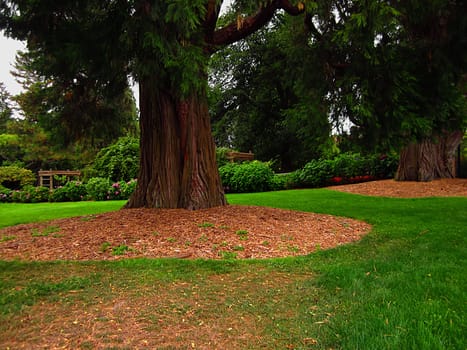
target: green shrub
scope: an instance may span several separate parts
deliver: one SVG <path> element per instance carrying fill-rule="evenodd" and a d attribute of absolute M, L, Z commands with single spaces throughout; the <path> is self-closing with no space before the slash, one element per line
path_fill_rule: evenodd
<path fill-rule="evenodd" d="M 132 194 L 135 190 L 137 185 L 137 180 L 135 179 L 133 179 L 121 185 L 122 200 L 123 199 L 128 199 Z"/>
<path fill-rule="evenodd" d="M 89 198 L 97 201 L 110 199 L 111 188 L 112 184 L 110 180 L 106 178 L 98 177 L 90 178 L 85 187 Z"/>
<path fill-rule="evenodd" d="M 301 170 L 297 170 L 288 174 L 287 175 L 287 180 L 285 184 L 285 188 L 288 189 L 300 188 L 302 186 L 300 180 Z"/>
<path fill-rule="evenodd" d="M 291 173 L 287 173 L 289 174 L 274 174 L 274 175 L 271 182 L 271 190 L 276 191 L 283 190 L 289 188 L 290 188 L 289 185 L 291 181 L 290 176 L 291 178 Z"/>
<path fill-rule="evenodd" d="M 374 155 L 372 159 L 373 166 L 372 167 L 372 171 L 371 175 L 375 176 L 378 178 L 393 178 L 397 170 L 399 162 L 399 156 L 396 154 L 386 154 L 382 155 Z"/>
<path fill-rule="evenodd" d="M 139 141 L 137 138 L 129 137 L 123 137 L 110 146 L 102 149 L 97 155 L 93 165 L 88 172 L 96 177 L 107 178 L 113 181 L 129 181 L 137 177 L 139 164 Z"/>
<path fill-rule="evenodd" d="M 50 192 L 49 188 L 45 187 L 36 187 L 29 185 L 26 186 L 25 185 L 21 191 L 20 191 L 21 202 L 26 203 L 32 203 L 47 202 L 49 199 Z"/>
<path fill-rule="evenodd" d="M 229 161 L 227 158 L 227 153 L 231 152 L 232 150 L 226 147 L 219 147 L 217 148 L 216 149 L 216 156 L 217 166 L 220 167 L 225 165 L 229 163 Z"/>
<path fill-rule="evenodd" d="M 250 162 L 246 162 L 238 164 L 236 163 L 230 163 L 223 166 L 219 169 L 220 176 L 224 187 L 227 192 L 235 192 L 239 193 L 250 192 L 256 192 L 267 191 L 271 189 L 273 182 L 274 174 L 269 163 L 257 161 Z"/>
<path fill-rule="evenodd" d="M 10 201 L 20 203 L 32 203 L 47 202 L 49 199 L 49 189 L 45 187 L 36 187 L 29 185 L 25 185 L 21 190 L 17 190 L 11 191 L 10 196 Z"/>
<path fill-rule="evenodd" d="M 11 202 L 12 200 L 11 196 L 13 191 L 1 185 L 0 186 L 0 202 Z"/>
<path fill-rule="evenodd" d="M 313 160 L 306 164 L 303 169 L 296 171 L 294 176 L 296 187 L 321 187 L 332 184 L 340 184 L 352 182 L 358 182 L 392 177 L 397 169 L 398 160 L 397 156 L 379 155 L 363 156 L 357 153 L 345 153 L 337 156 L 332 159 Z"/>
<path fill-rule="evenodd" d="M 134 179 L 127 182 L 123 181 L 113 183 L 110 188 L 109 191 L 108 195 L 108 199 L 113 200 L 128 199 L 130 196 L 134 191 L 136 187 L 137 182 L 136 179 Z"/>
<path fill-rule="evenodd" d="M 22 168 L 15 166 L 2 166 L 0 169 L 0 185 L 13 190 L 17 190 L 27 185 L 33 185 L 36 180 L 36 178 L 32 171 L 28 170 L 29 169 Z"/>
<path fill-rule="evenodd" d="M 327 180 L 334 176 L 334 163 L 330 160 L 312 160 L 304 166 L 302 170 L 298 171 L 297 177 L 298 181 L 298 185 L 301 187 L 319 187 L 324 186 Z"/>
<path fill-rule="evenodd" d="M 230 189 L 232 182 L 233 175 L 234 175 L 239 164 L 233 163 L 226 163 L 226 164 L 220 167 L 219 168 L 219 174 L 221 179 L 222 185 L 223 183 L 224 188 L 227 192 L 231 190 Z"/>
<path fill-rule="evenodd" d="M 69 181 L 63 186 L 57 187 L 59 188 L 54 189 L 50 196 L 50 200 L 54 202 L 80 201 L 86 198 L 87 192 L 85 185 L 78 181 Z"/>

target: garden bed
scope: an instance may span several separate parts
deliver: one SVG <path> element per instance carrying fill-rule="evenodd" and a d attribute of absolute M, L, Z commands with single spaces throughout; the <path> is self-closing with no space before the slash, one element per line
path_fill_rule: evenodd
<path fill-rule="evenodd" d="M 398 181 L 392 180 L 384 180 L 328 187 L 331 189 L 350 193 L 374 196 L 406 198 L 429 197 L 442 197 L 467 196 L 467 179 L 442 179 L 429 182 Z"/>
<path fill-rule="evenodd" d="M 325 215 L 251 206 L 224 206 L 204 210 L 192 211 L 180 209 L 128 209 L 97 215 L 55 220 L 44 223 L 19 225 L 0 230 L 0 259 L 7 260 L 17 259 L 26 260 L 112 260 L 124 257 L 139 257 L 202 258 L 217 259 L 240 258 L 265 258 L 302 255 L 357 240 L 371 229 L 370 225 L 356 220 Z"/>

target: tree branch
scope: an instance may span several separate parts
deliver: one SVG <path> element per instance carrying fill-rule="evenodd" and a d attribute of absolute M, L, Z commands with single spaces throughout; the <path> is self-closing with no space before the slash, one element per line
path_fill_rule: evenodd
<path fill-rule="evenodd" d="M 216 25 L 219 15 L 222 3 L 222 1 L 220 2 L 216 0 L 208 0 L 206 7 L 206 17 L 204 22 L 204 26 L 206 34 L 207 37 L 212 36 L 212 33 L 214 33 Z"/>
<path fill-rule="evenodd" d="M 210 35 L 206 37 L 209 52 L 215 52 L 218 48 L 235 42 L 245 38 L 259 29 L 269 22 L 277 10 L 282 9 L 287 13 L 294 16 L 301 14 L 305 11 L 305 7 L 303 3 L 300 3 L 296 6 L 292 5 L 289 0 L 271 0 L 268 4 L 261 7 L 256 14 L 250 16 L 245 18 L 239 17 L 236 22 L 230 24 L 214 32 Z"/>

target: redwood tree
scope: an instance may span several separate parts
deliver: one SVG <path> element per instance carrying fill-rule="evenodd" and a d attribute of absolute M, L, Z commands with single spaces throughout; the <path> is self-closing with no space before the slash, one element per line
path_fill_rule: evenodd
<path fill-rule="evenodd" d="M 411 133 L 405 135 L 412 140 L 401 149 L 399 166 L 395 180 L 429 181 L 439 178 L 452 178 L 456 176 L 455 156 L 467 125 L 467 106 L 465 96 L 460 85 L 467 68 L 467 40 L 465 35 L 467 28 L 467 20 L 465 14 L 467 10 L 467 2 L 456 0 L 428 1 L 411 0 L 404 2 L 394 2 L 394 6 L 401 12 L 400 21 L 404 28 L 406 46 L 411 54 L 412 65 L 410 72 L 415 78 L 415 85 L 417 92 L 413 102 L 417 116 L 410 122 Z"/>
<path fill-rule="evenodd" d="M 206 68 L 210 55 L 220 48 L 246 37 L 268 23 L 276 11 L 282 10 L 292 15 L 298 15 L 304 11 L 304 3 L 295 1 L 281 0 L 234 1 L 239 14 L 233 23 L 218 27 L 218 21 L 222 0 L 129 0 L 39 1 L 31 2 L 16 0 L 0 2 L 0 29 L 5 29 L 8 35 L 28 42 L 28 49 L 42 52 L 44 59 L 41 66 L 44 74 L 69 77 L 85 75 L 99 81 L 111 90 L 119 87 L 130 73 L 140 85 L 140 111 L 141 149 L 140 170 L 137 188 L 126 207 L 150 207 L 198 209 L 227 204 L 216 166 L 214 146 L 211 133 L 206 93 L 207 77 Z"/>
<path fill-rule="evenodd" d="M 332 13 L 330 22 L 321 14 L 322 21 L 310 21 L 312 39 L 325 43 L 323 56 L 328 57 L 329 79 L 334 87 L 331 91 L 334 110 L 333 116 L 348 116 L 355 126 L 352 135 L 355 143 L 359 143 L 363 150 L 385 152 L 396 150 L 401 154 L 396 180 L 410 180 L 427 181 L 437 178 L 455 176 L 453 159 L 458 145 L 467 125 L 467 103 L 459 85 L 467 70 L 467 40 L 465 35 L 467 28 L 467 2 L 456 0 L 409 0 L 405 1 L 361 0 L 324 0 L 318 3 L 325 13 Z M 333 10 L 328 12 L 327 2 Z"/>

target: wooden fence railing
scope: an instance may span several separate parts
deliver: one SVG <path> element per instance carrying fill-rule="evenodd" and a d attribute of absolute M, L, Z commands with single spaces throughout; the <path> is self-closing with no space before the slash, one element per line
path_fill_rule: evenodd
<path fill-rule="evenodd" d="M 246 153 L 244 152 L 228 152 L 226 155 L 227 159 L 231 162 L 237 161 L 241 161 L 254 160 L 254 154 L 251 152 Z"/>
<path fill-rule="evenodd" d="M 78 179 L 81 175 L 81 171 L 63 170 L 41 170 L 38 172 L 39 178 L 39 182 L 40 186 L 50 187 L 51 191 L 54 187 L 54 176 L 66 176 L 67 180 L 68 181 L 69 181 L 71 177 L 78 177 Z"/>

